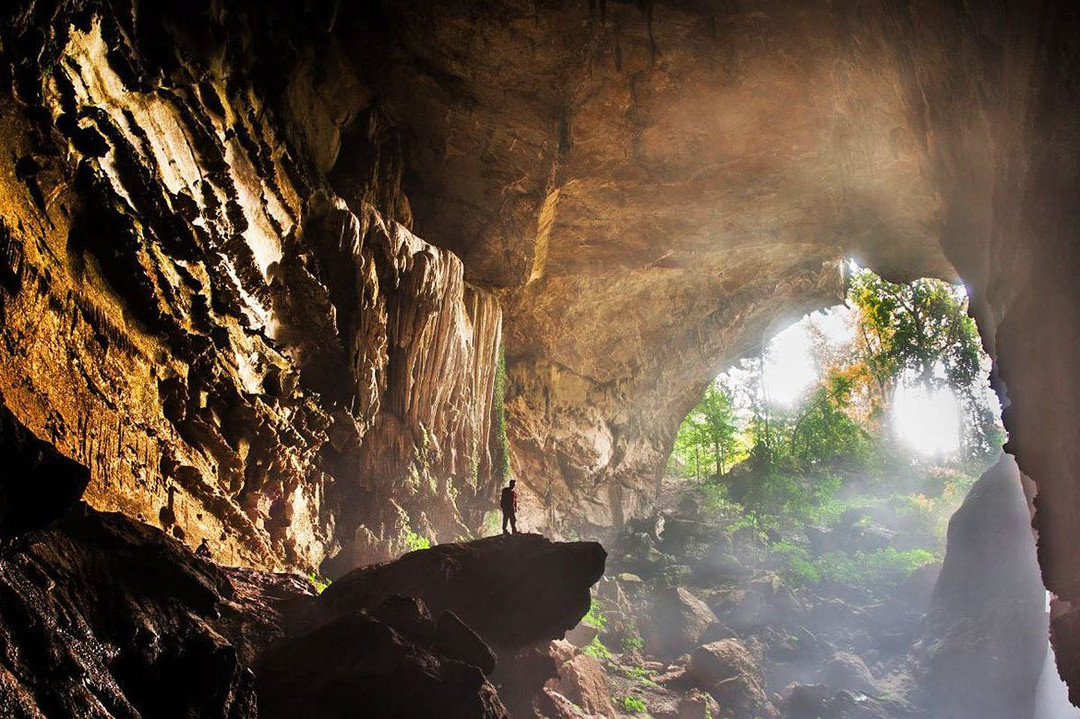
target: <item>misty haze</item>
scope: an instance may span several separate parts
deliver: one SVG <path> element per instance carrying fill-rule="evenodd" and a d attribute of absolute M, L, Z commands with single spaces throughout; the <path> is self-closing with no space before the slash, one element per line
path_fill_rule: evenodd
<path fill-rule="evenodd" d="M 0 4 L 0 719 L 1080 719 L 1080 39 L 1076 2 L 927 0 L 6 0 Z"/>

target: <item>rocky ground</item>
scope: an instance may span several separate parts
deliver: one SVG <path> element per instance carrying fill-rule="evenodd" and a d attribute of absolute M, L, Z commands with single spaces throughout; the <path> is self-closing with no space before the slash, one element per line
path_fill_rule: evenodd
<path fill-rule="evenodd" d="M 557 666 L 545 653 L 551 640 L 562 637 L 590 608 L 590 587 L 602 576 L 607 553 L 594 542 L 557 543 L 534 534 L 492 537 L 413 552 L 394 561 L 357 569 L 318 594 L 308 581 L 296 575 L 222 567 L 161 530 L 117 513 L 99 513 L 79 500 L 90 472 L 32 435 L 9 414 L 0 409 L 0 453 L 5 466 L 0 485 L 0 716 L 24 719 L 83 717 L 95 719 L 182 718 L 421 717 L 502 718 L 528 715 Z"/>
<path fill-rule="evenodd" d="M 951 526 L 945 573 L 953 578 L 935 589 L 942 563 L 927 564 L 893 587 L 866 587 L 833 583 L 798 583 L 735 516 L 723 516 L 702 507 L 698 490 L 668 491 L 654 517 L 632 523 L 612 552 L 609 573 L 597 586 L 593 612 L 560 644 L 563 678 L 548 689 L 568 707 L 557 717 L 654 717 L 658 719 L 720 718 L 859 719 L 983 716 L 992 704 L 1016 717 L 1030 711 L 1038 670 L 1036 653 L 1045 646 L 1046 622 L 1032 546 L 1024 501 L 1014 463 L 1004 460 L 981 480 Z M 869 548 L 905 539 L 852 511 L 827 531 L 800 541 Z"/>

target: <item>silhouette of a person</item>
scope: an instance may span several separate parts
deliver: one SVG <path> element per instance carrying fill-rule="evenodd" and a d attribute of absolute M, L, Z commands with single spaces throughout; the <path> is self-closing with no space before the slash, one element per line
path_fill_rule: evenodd
<path fill-rule="evenodd" d="M 208 545 L 207 539 L 204 536 L 195 551 L 195 556 L 204 559 L 211 559 L 211 551 Z"/>
<path fill-rule="evenodd" d="M 502 489 L 500 506 L 503 514 L 502 530 L 504 534 L 508 533 L 507 529 L 508 523 L 512 533 L 517 533 L 516 522 L 517 498 L 515 487 L 516 481 L 511 479 L 508 486 Z"/>

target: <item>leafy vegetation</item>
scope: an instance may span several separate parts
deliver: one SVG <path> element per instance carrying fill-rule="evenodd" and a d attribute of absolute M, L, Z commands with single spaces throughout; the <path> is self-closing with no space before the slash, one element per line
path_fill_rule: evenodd
<path fill-rule="evenodd" d="M 725 388 L 711 382 L 706 389 L 701 400 L 687 416 L 680 428 L 676 441 L 676 455 L 684 459 L 691 474 L 699 479 L 709 474 L 720 477 L 732 462 L 741 459 L 738 424 L 732 394 Z"/>
<path fill-rule="evenodd" d="M 621 707 L 625 713 L 634 714 L 643 714 L 647 712 L 647 705 L 642 699 L 629 695 L 622 698 Z"/>
<path fill-rule="evenodd" d="M 594 597 L 591 602 L 590 607 L 586 615 L 582 618 L 581 623 L 594 628 L 603 633 L 607 627 L 607 617 L 602 613 L 600 601 Z"/>
<path fill-rule="evenodd" d="M 603 661 L 608 661 L 612 660 L 613 656 L 611 652 L 601 641 L 597 635 L 582 651 L 586 654 L 596 659 Z"/>
<path fill-rule="evenodd" d="M 632 628 L 630 632 L 629 630 L 622 639 L 622 652 L 641 651 L 644 649 L 645 645 L 643 638 L 638 634 L 636 629 Z"/>
<path fill-rule="evenodd" d="M 847 304 L 854 331 L 846 344 L 831 347 L 821 335 L 814 338 L 813 352 L 819 378 L 791 408 L 769 401 L 765 386 L 766 348 L 711 384 L 679 428 L 668 470 L 698 481 L 705 508 L 724 521 L 727 533 L 756 543 L 794 581 L 805 584 L 840 584 L 880 590 L 895 585 L 919 567 L 941 559 L 947 520 L 979 472 L 996 458 L 1005 436 L 987 398 L 987 364 L 963 289 L 932 279 L 897 285 L 856 267 L 851 280 Z M 898 388 L 915 386 L 931 391 L 951 390 L 962 407 L 962 443 L 956 455 L 929 464 L 898 443 L 886 422 Z M 908 528 L 921 542 L 906 540 L 895 546 L 811 550 L 808 534 L 829 531 L 853 512 L 888 517 Z"/>
<path fill-rule="evenodd" d="M 424 549 L 428 549 L 432 546 L 430 540 L 426 537 L 417 533 L 411 529 L 407 529 L 402 536 L 403 543 L 407 551 L 415 551 Z"/>
<path fill-rule="evenodd" d="M 314 588 L 317 594 L 323 593 L 331 584 L 331 580 L 321 576 L 314 572 L 309 573 L 307 578 Z"/>

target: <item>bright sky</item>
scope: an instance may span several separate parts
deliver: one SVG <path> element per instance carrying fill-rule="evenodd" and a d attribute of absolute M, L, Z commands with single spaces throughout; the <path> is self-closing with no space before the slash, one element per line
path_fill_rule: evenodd
<path fill-rule="evenodd" d="M 912 387 L 901 385 L 896 392 L 892 407 L 892 423 L 901 440 L 919 453 L 931 456 L 948 454 L 957 450 L 960 443 L 960 409 L 955 394 L 948 389 L 929 392 L 922 386 Z"/>
<path fill-rule="evenodd" d="M 765 369 L 766 395 L 771 402 L 791 407 L 819 377 L 812 353 L 810 328 L 813 324 L 820 329 L 829 344 L 834 347 L 852 342 L 854 330 L 854 316 L 850 308 L 842 305 L 810 314 L 774 337 L 769 344 Z"/>
<path fill-rule="evenodd" d="M 823 311 L 812 313 L 774 337 L 768 347 L 765 371 L 766 395 L 772 403 L 792 407 L 819 377 L 812 352 L 812 336 L 808 329 L 813 325 L 818 328 L 830 346 L 839 347 L 852 342 L 855 324 L 853 311 L 848 306 L 837 306 Z M 957 450 L 960 442 L 960 411 L 955 395 L 948 389 L 931 393 L 920 387 L 900 386 L 893 403 L 891 421 L 899 439 L 921 454 L 931 456 L 948 454 Z"/>

